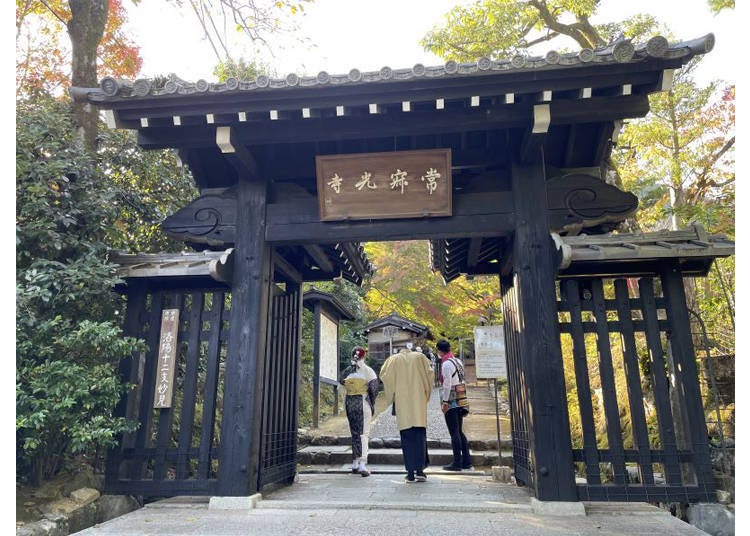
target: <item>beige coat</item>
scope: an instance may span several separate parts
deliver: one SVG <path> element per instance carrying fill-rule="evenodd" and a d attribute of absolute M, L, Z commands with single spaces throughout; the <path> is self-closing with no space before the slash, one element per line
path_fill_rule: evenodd
<path fill-rule="evenodd" d="M 380 377 L 384 385 L 384 393 L 387 401 L 395 401 L 398 430 L 402 430 L 414 427 L 427 427 L 426 407 L 431 394 L 432 376 L 428 359 L 420 352 L 415 352 L 404 349 L 397 354 L 390 356 L 384 363 L 380 371 Z"/>

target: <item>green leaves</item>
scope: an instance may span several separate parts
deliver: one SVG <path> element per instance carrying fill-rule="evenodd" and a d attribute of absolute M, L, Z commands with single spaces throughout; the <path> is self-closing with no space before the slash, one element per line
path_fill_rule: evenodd
<path fill-rule="evenodd" d="M 121 432 L 132 430 L 135 424 L 113 416 L 113 408 L 127 388 L 118 380 L 117 367 L 120 361 L 145 348 L 143 343 L 123 335 L 119 325 L 124 307 L 123 298 L 112 290 L 120 281 L 108 257 L 113 246 L 130 251 L 167 249 L 171 244 L 157 230 L 164 217 L 196 195 L 190 176 L 176 165 L 174 154 L 163 152 L 144 153 L 138 149 L 131 133 L 102 132 L 99 152 L 90 154 L 78 141 L 68 104 L 42 95 L 17 102 L 16 157 L 16 418 L 17 474 L 31 476 L 36 482 L 54 475 L 66 459 L 76 453 L 94 454 L 95 450 L 112 446 Z"/>

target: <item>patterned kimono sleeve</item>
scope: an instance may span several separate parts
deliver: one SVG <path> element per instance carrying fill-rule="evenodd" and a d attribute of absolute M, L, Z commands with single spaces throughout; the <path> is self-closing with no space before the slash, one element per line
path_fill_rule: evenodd
<path fill-rule="evenodd" d="M 376 377 L 368 382 L 367 391 L 367 399 L 370 405 L 373 414 L 374 416 L 375 404 L 375 400 L 377 396 L 379 389 L 379 381 Z"/>

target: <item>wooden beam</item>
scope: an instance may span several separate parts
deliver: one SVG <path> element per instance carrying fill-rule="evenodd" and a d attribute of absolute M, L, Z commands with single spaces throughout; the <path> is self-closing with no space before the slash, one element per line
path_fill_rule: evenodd
<path fill-rule="evenodd" d="M 334 266 L 333 264 L 325 253 L 320 246 L 312 244 L 307 245 L 303 246 L 305 250 L 315 262 L 320 269 L 326 272 L 334 272 Z"/>
<path fill-rule="evenodd" d="M 273 256 L 274 268 L 282 273 L 285 279 L 295 282 L 302 282 L 303 278 L 302 274 L 285 259 L 282 255 L 277 252 L 275 252 Z"/>
<path fill-rule="evenodd" d="M 259 175 L 258 167 L 254 157 L 252 155 L 237 137 L 236 129 L 228 126 L 221 126 L 216 128 L 216 144 L 219 148 L 224 156 L 236 170 L 240 179 L 248 180 L 257 179 Z"/>
<path fill-rule="evenodd" d="M 563 163 L 563 167 L 573 167 L 574 158 L 576 151 L 577 125 L 570 125 L 567 140 L 565 152 L 562 163 Z"/>
<path fill-rule="evenodd" d="M 525 164 L 530 162 L 540 150 L 543 145 L 548 133 L 551 121 L 551 115 L 550 104 L 538 104 L 533 106 L 533 123 L 530 130 L 527 129 L 522 140 L 520 151 L 520 162 Z"/>
<path fill-rule="evenodd" d="M 529 124 L 529 114 L 534 111 L 527 103 L 484 107 L 421 111 L 416 110 L 408 113 L 326 118 L 310 120 L 267 121 L 239 123 L 235 124 L 237 142 L 235 146 L 274 143 L 291 143 L 323 140 L 338 140 L 428 134 L 523 127 Z M 629 95 L 575 100 L 559 100 L 538 106 L 549 106 L 552 125 L 608 121 L 620 119 L 645 116 L 649 109 L 647 95 Z M 145 149 L 159 149 L 175 147 L 198 147 L 215 145 L 214 126 L 155 127 L 139 130 L 138 143 Z"/>
<path fill-rule="evenodd" d="M 469 248 L 467 254 L 467 269 L 470 269 L 476 266 L 481 248 L 483 238 L 479 238 L 471 238 L 469 244 Z"/>
<path fill-rule="evenodd" d="M 337 222 L 320 222 L 317 199 L 296 200 L 292 203 L 273 203 L 268 205 L 266 240 L 276 243 L 330 243 L 422 239 L 445 237 L 480 236 L 496 236 L 509 233 L 513 225 L 511 193 L 506 192 L 454 195 L 453 217 Z"/>

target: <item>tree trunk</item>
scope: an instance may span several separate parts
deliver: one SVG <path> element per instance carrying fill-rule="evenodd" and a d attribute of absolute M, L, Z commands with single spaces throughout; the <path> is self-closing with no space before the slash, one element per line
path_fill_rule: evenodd
<path fill-rule="evenodd" d="M 71 84 L 75 87 L 97 87 L 97 48 L 103 35 L 108 16 L 109 0 L 69 0 L 71 18 L 67 24 L 72 47 L 71 76 Z M 73 111 L 79 128 L 79 132 L 86 146 L 91 150 L 96 149 L 96 140 L 98 132 L 98 111 L 87 103 L 73 103 Z"/>

